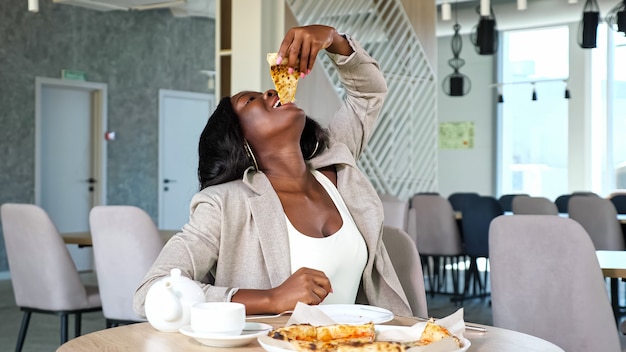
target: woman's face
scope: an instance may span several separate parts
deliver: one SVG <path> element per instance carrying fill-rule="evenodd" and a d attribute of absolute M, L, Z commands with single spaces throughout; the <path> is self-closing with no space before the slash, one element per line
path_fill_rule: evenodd
<path fill-rule="evenodd" d="M 231 97 L 231 102 L 235 112 L 238 116 L 244 137 L 252 143 L 270 138 L 277 135 L 285 135 L 285 131 L 292 131 L 298 139 L 302 132 L 306 119 L 304 111 L 292 103 L 280 105 L 278 96 L 276 90 L 269 90 L 263 93 L 259 92 L 247 91 L 241 92 Z"/>

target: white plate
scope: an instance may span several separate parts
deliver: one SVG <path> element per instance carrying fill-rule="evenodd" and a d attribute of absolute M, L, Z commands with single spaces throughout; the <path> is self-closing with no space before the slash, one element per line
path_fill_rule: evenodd
<path fill-rule="evenodd" d="M 265 335 L 272 329 L 272 326 L 267 324 L 246 322 L 244 329 L 241 335 L 230 336 L 210 334 L 195 331 L 188 325 L 180 328 L 179 332 L 185 335 L 193 338 L 204 345 L 216 347 L 234 347 L 243 346 L 248 344 L 260 336 Z"/>
<path fill-rule="evenodd" d="M 268 352 L 293 352 L 293 349 L 283 348 L 280 343 L 284 343 L 284 341 L 272 339 L 272 338 L 266 335 L 264 336 L 258 337 L 258 341 L 261 347 Z M 468 350 L 471 344 L 470 341 L 465 338 L 461 338 L 462 348 L 449 352 L 464 352 Z M 377 331 L 381 331 L 387 329 L 399 329 L 408 328 L 410 327 L 401 326 L 377 325 L 376 328 Z"/>
<path fill-rule="evenodd" d="M 372 322 L 375 324 L 379 324 L 390 321 L 394 318 L 394 314 L 390 311 L 386 309 L 374 306 L 353 304 L 330 304 L 326 305 L 322 304 L 322 305 L 315 306 L 339 324 L 362 324 Z"/>

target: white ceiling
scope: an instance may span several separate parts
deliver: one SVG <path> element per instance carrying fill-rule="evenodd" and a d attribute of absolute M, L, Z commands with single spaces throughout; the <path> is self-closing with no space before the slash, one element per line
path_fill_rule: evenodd
<path fill-rule="evenodd" d="M 566 0 L 527 0 L 527 9 L 522 11 L 517 10 L 517 0 L 491 0 L 491 6 L 494 12 L 498 30 L 518 29 L 554 25 L 579 21 L 581 17 L 585 1 L 580 0 L 576 3 L 571 4 Z M 455 6 L 458 10 L 458 21 L 461 26 L 461 33 L 469 33 L 478 22 L 479 16 L 477 9 L 480 5 L 480 0 L 448 0 L 452 7 L 453 21 L 441 21 L 440 16 L 440 6 L 437 6 L 437 36 L 444 36 L 453 35 L 453 30 Z M 600 14 L 603 18 L 614 5 L 621 3 L 623 0 L 597 0 L 600 8 Z M 437 5 L 446 1 L 444 0 L 436 0 Z"/>

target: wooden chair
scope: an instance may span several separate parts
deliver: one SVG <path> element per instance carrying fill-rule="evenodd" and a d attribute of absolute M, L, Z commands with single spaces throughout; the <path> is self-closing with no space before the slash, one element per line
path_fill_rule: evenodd
<path fill-rule="evenodd" d="M 81 313 L 102 311 L 100 296 L 97 286 L 84 285 L 72 259 L 59 233 L 46 212 L 41 208 L 32 204 L 23 204 L 5 203 L 0 208 L 1 218 L 13 289 L 17 306 L 24 312 L 15 351 L 22 351 L 32 312 L 60 315 L 60 344 L 65 343 L 68 339 L 68 316 L 72 313 L 75 317 L 75 336 L 81 335 Z"/>

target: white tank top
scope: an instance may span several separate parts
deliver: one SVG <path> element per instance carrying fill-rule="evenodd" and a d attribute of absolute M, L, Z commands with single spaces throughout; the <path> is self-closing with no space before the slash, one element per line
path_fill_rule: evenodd
<path fill-rule="evenodd" d="M 302 267 L 306 267 L 322 271 L 329 277 L 333 290 L 321 304 L 354 304 L 364 268 L 367 260 L 367 248 L 363 238 L 338 191 L 334 185 L 327 177 L 317 170 L 312 170 L 312 173 L 332 199 L 342 218 L 342 226 L 337 232 L 330 236 L 323 238 L 313 238 L 300 233 L 291 223 L 285 214 L 290 245 L 291 271 L 293 273 Z"/>

